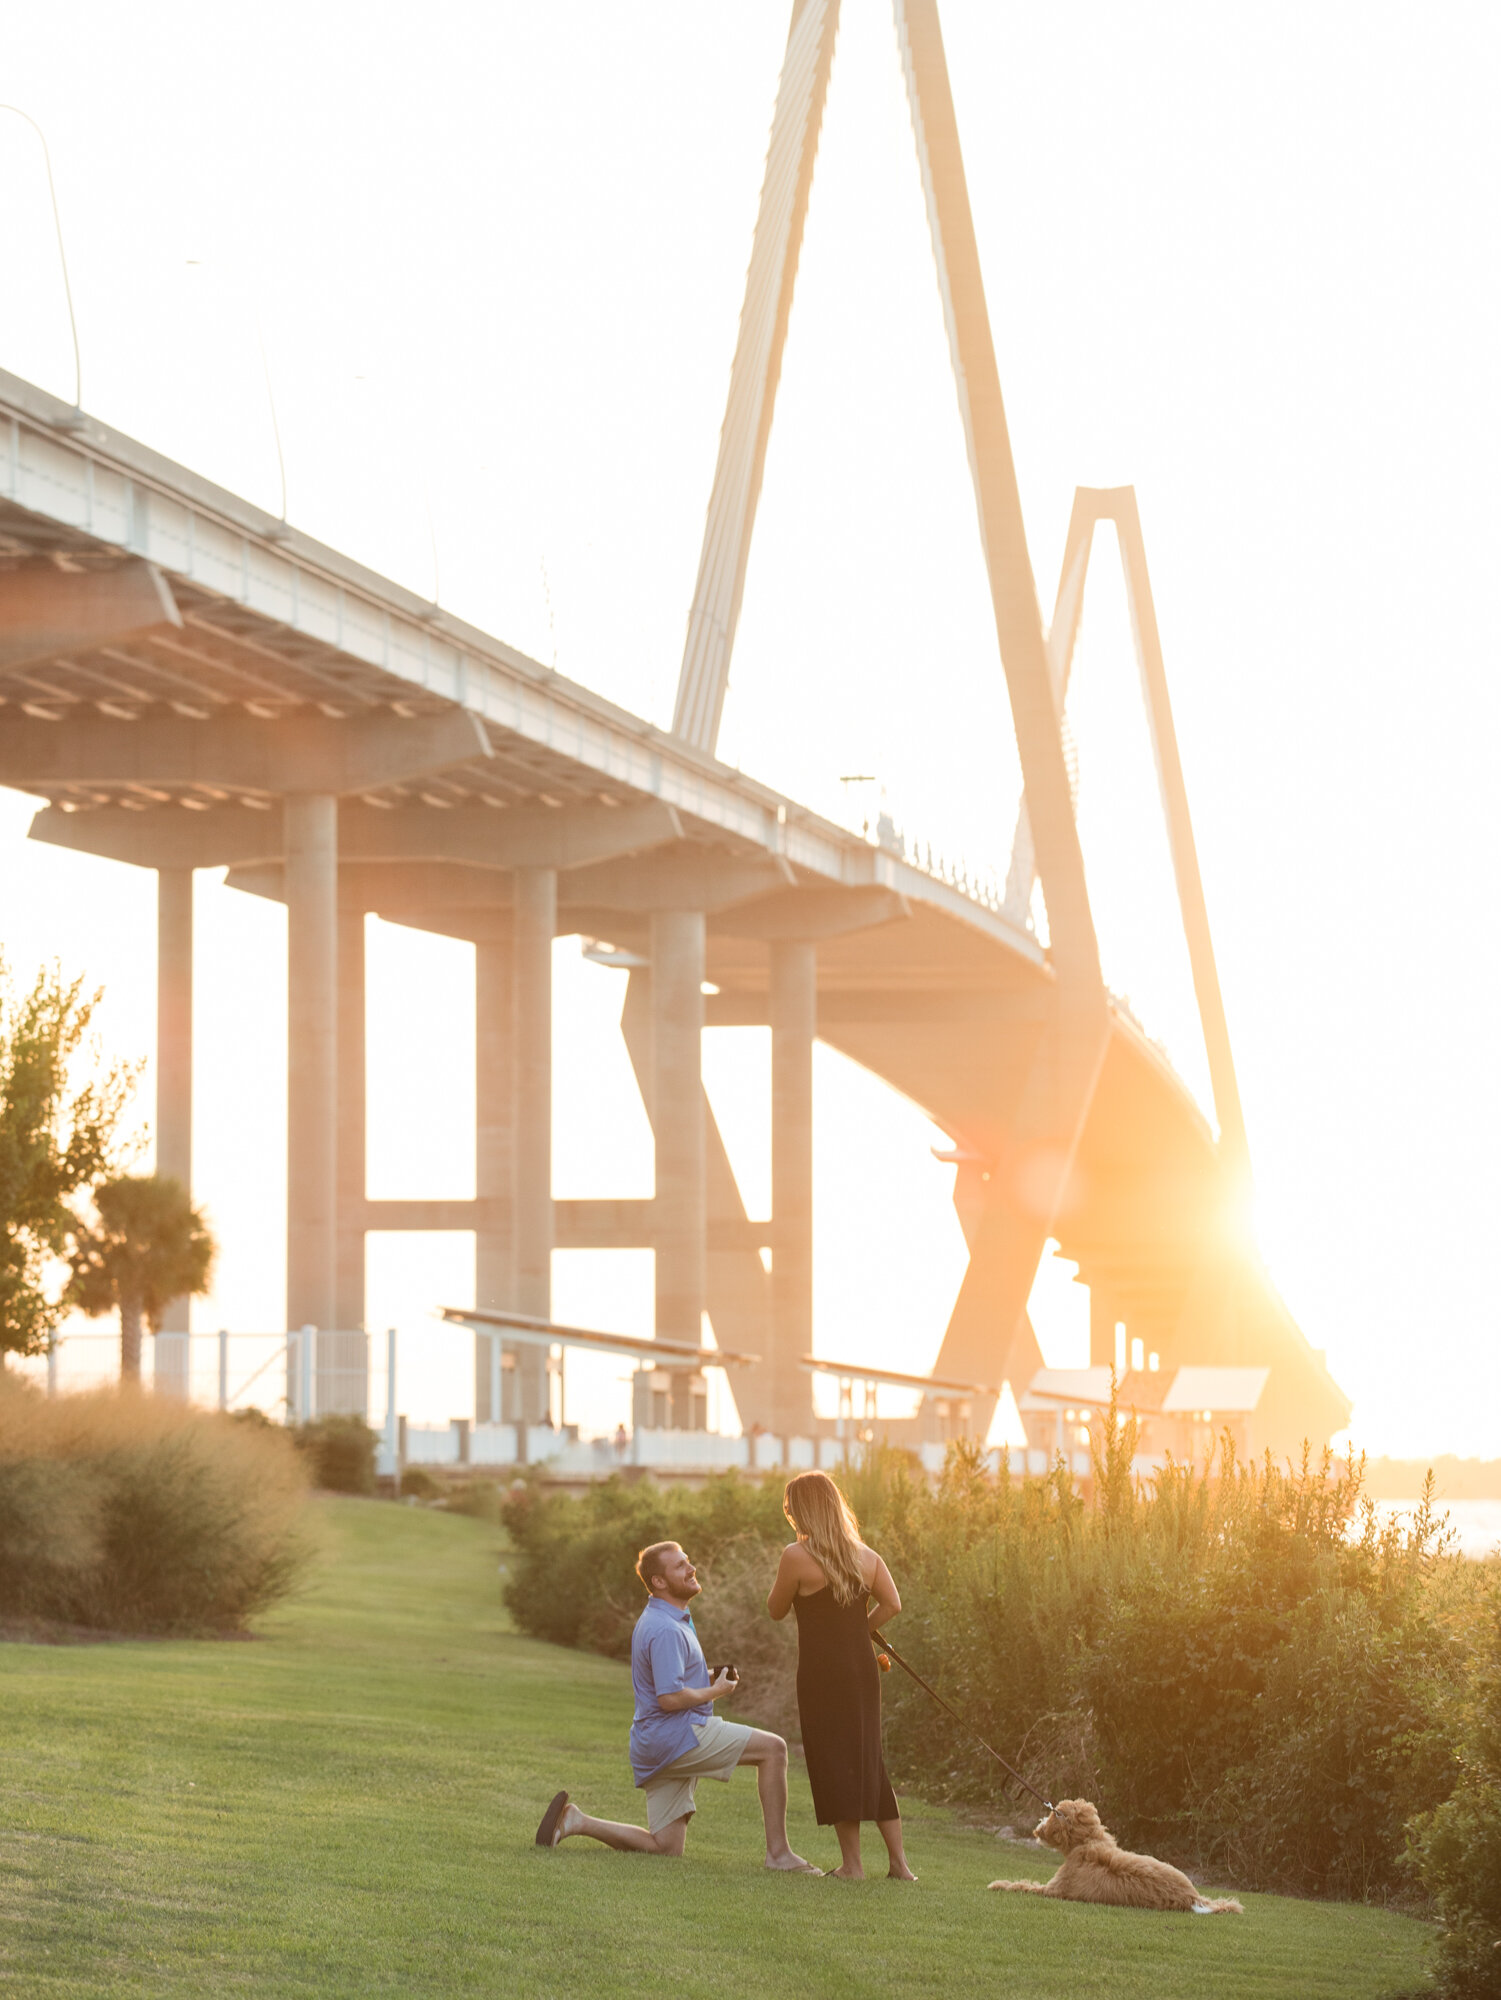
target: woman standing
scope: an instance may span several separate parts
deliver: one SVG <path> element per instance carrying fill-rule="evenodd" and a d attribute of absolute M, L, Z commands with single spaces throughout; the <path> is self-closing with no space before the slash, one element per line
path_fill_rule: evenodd
<path fill-rule="evenodd" d="M 861 1880 L 860 1821 L 874 1820 L 889 1852 L 891 1878 L 914 1882 L 903 1849 L 900 1814 L 881 1754 L 879 1674 L 869 1635 L 901 1608 L 899 1595 L 883 1560 L 861 1542 L 858 1522 L 831 1477 L 813 1470 L 793 1477 L 784 1490 L 784 1512 L 798 1539 L 784 1550 L 768 1603 L 769 1615 L 778 1622 L 795 1610 L 798 1628 L 797 1694 L 806 1763 L 818 1824 L 834 1824 L 843 1858 L 835 1876 Z"/>

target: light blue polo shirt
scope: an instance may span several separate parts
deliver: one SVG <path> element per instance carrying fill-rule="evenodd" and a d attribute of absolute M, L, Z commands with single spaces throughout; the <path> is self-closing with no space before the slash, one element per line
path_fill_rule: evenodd
<path fill-rule="evenodd" d="M 698 1744 L 693 1729 L 713 1718 L 712 1703 L 675 1713 L 662 1710 L 658 1697 L 693 1686 L 708 1686 L 711 1676 L 688 1609 L 660 1596 L 652 1596 L 638 1619 L 632 1638 L 632 1675 L 635 1703 L 629 1753 L 637 1787 Z"/>

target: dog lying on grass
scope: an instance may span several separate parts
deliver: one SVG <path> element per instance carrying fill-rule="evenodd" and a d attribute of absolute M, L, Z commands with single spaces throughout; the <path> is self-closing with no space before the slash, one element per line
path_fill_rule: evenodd
<path fill-rule="evenodd" d="M 1091 1903 L 1160 1911 L 1202 1914 L 1243 1913 L 1241 1902 L 1232 1898 L 1209 1900 L 1201 1897 L 1188 1876 L 1155 1858 L 1122 1850 L 1102 1824 L 1094 1804 L 1084 1800 L 1065 1800 L 1056 1805 L 1034 1831 L 1039 1839 L 1064 1853 L 1063 1864 L 1047 1883 L 1001 1879 L 988 1884 L 991 1890 L 1020 1892 Z"/>

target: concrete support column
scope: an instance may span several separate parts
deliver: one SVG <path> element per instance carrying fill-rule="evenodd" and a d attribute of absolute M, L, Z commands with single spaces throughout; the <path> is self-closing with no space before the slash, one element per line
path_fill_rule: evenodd
<path fill-rule="evenodd" d="M 190 1194 L 192 1185 L 193 913 L 193 871 L 189 868 L 165 868 L 158 871 L 158 963 L 156 1109 L 156 1173 L 178 1180 Z M 154 1376 L 157 1390 L 186 1398 L 189 1391 L 188 1340 L 191 1301 L 185 1297 L 171 1300 L 162 1313 L 161 1327 L 155 1343 Z"/>
<path fill-rule="evenodd" d="M 1116 1302 L 1103 1285 L 1089 1282 L 1090 1339 L 1090 1362 L 1092 1366 L 1111 1366 L 1117 1363 L 1115 1327 L 1120 1315 L 1116 1308 Z M 1127 1349 L 1127 1366 L 1129 1361 L 1129 1343 Z"/>
<path fill-rule="evenodd" d="M 701 911 L 655 912 L 651 919 L 653 1054 L 651 1117 L 655 1140 L 655 1210 L 657 1230 L 655 1273 L 655 1325 L 658 1336 L 700 1345 L 706 1296 L 707 1226 L 705 1125 L 701 1065 L 706 919 Z"/>
<path fill-rule="evenodd" d="M 365 1236 L 367 1079 L 365 1035 L 365 911 L 341 902 L 338 915 L 337 962 L 338 996 L 337 1043 L 338 1099 L 337 1142 L 338 1223 L 335 1314 L 338 1328 L 345 1330 L 362 1329 L 365 1319 Z"/>
<path fill-rule="evenodd" d="M 812 1054 L 817 1022 L 817 951 L 813 942 L 788 940 L 772 944 L 770 970 L 770 1017 L 772 1040 L 772 1211 L 773 1225 L 771 1378 L 774 1434 L 784 1437 L 807 1433 L 812 1418 L 811 1376 L 798 1365 L 813 1346 L 813 1171 Z"/>
<path fill-rule="evenodd" d="M 485 1206 L 476 1236 L 476 1304 L 484 1308 L 515 1309 L 514 1184 L 516 1093 L 513 968 L 509 917 L 497 917 L 493 933 L 476 937 L 476 1196 Z M 475 1413 L 477 1422 L 499 1422 L 511 1415 L 500 1392 L 502 1347 L 498 1334 L 475 1333 Z"/>
<path fill-rule="evenodd" d="M 514 1307 L 523 1314 L 551 1318 L 551 1254 L 555 1237 L 551 1182 L 552 1069 L 551 964 L 557 905 L 556 870 L 524 867 L 513 874 L 513 977 L 515 1094 L 514 1241 Z M 516 1421 L 544 1423 L 550 1415 L 546 1349 L 532 1345 L 516 1347 Z"/>
<path fill-rule="evenodd" d="M 288 1142 L 287 1325 L 329 1328 L 335 1324 L 337 1153 L 337 799 L 326 794 L 289 794 L 284 801 L 285 895 L 288 913 Z"/>

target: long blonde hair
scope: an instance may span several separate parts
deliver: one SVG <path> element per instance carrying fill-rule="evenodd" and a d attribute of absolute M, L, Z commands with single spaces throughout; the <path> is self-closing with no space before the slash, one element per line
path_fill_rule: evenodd
<path fill-rule="evenodd" d="M 859 1521 L 834 1481 L 823 1471 L 807 1471 L 788 1480 L 784 1494 L 784 1512 L 823 1569 L 836 1601 L 842 1606 L 865 1601 L 869 1594 L 859 1559 L 861 1546 Z"/>

